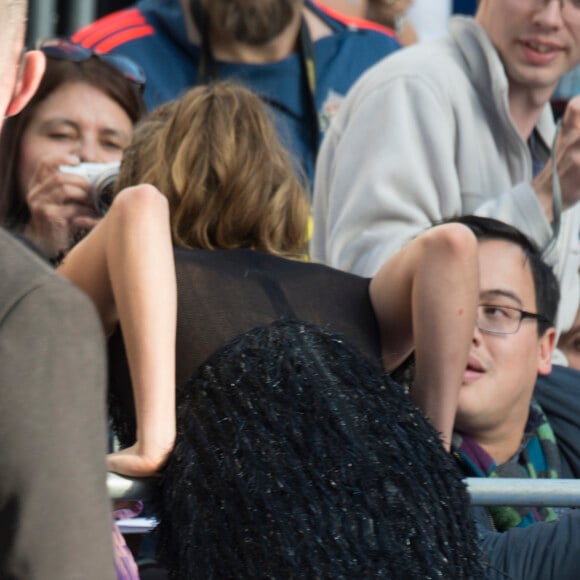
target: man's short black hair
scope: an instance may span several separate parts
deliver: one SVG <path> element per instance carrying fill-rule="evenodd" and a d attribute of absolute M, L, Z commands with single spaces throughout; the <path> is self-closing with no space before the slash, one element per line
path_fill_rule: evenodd
<path fill-rule="evenodd" d="M 502 240 L 518 245 L 522 250 L 530 265 L 534 283 L 537 312 L 547 320 L 538 320 L 538 332 L 541 337 L 549 327 L 554 326 L 560 297 L 559 284 L 551 267 L 543 260 L 541 252 L 534 242 L 532 241 L 518 229 L 497 219 L 472 215 L 464 215 L 447 220 L 443 223 L 460 223 L 470 228 L 478 240 Z"/>
<path fill-rule="evenodd" d="M 464 483 L 435 431 L 399 385 L 341 337 L 300 321 L 279 321 L 243 334 L 212 355 L 185 387 L 178 390 L 177 442 L 164 472 L 157 534 L 160 556 L 174 578 L 475 578 L 481 573 L 476 536 Z"/>

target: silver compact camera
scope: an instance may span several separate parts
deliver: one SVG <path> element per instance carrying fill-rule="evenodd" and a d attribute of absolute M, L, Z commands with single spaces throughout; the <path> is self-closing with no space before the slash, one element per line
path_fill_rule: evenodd
<path fill-rule="evenodd" d="M 94 206 L 99 215 L 104 216 L 108 210 L 112 202 L 114 184 L 119 173 L 120 161 L 105 163 L 82 163 L 73 166 L 67 165 L 63 165 L 59 166 L 59 170 L 63 172 L 72 173 L 82 176 L 89 182 L 90 186 L 89 193 Z"/>

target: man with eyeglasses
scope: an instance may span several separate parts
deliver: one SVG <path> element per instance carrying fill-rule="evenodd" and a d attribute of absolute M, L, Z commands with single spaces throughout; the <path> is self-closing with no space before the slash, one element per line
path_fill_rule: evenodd
<path fill-rule="evenodd" d="M 551 269 L 542 259 L 538 250 L 516 229 L 502 222 L 473 216 L 466 216 L 457 219 L 472 229 L 479 241 L 480 302 L 468 360 L 460 390 L 451 452 L 466 477 L 580 478 L 580 392 L 577 384 L 566 383 L 562 385 L 542 384 L 534 391 L 537 377 L 548 375 L 552 369 L 551 356 L 556 336 L 554 322 L 559 298 L 558 283 Z M 501 577 L 534 579 L 555 578 L 576 578 L 580 551 L 580 512 L 559 513 L 551 507 L 526 507 L 495 506 L 472 508 L 482 533 L 482 552 L 487 578 Z"/>
<path fill-rule="evenodd" d="M 497 218 L 520 229 L 541 248 L 548 263 L 553 266 L 563 292 L 556 324 L 559 331 L 567 330 L 573 322 L 580 301 L 579 258 L 580 204 L 580 98 L 569 103 L 558 138 L 550 104 L 551 96 L 562 75 L 580 62 L 580 2 L 576 0 L 480 0 L 475 18 L 458 16 L 451 20 L 448 37 L 397 52 L 368 71 L 351 90 L 324 138 L 318 158 L 313 199 L 314 228 L 311 249 L 313 259 L 360 275 L 371 276 L 410 239 L 431 224 L 456 215 L 475 214 Z"/>
<path fill-rule="evenodd" d="M 163 2 L 140 0 L 131 8 L 113 13 L 78 31 L 72 37 L 73 41 L 100 52 L 112 52 L 127 55 L 142 64 L 148 79 L 144 94 L 149 109 L 174 98 L 190 87 L 217 78 L 236 79 L 258 93 L 270 107 L 279 130 L 279 135 L 310 181 L 321 138 L 349 88 L 366 69 L 400 47 L 392 32 L 377 25 L 333 12 L 309 0 L 167 0 Z"/>

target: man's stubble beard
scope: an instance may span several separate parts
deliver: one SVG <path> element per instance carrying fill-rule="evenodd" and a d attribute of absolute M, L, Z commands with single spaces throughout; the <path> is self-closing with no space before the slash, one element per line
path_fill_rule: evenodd
<path fill-rule="evenodd" d="M 303 4 L 303 0 L 207 0 L 205 7 L 212 28 L 241 43 L 256 46 L 266 44 L 278 36 L 290 23 L 296 11 L 300 9 Z"/>

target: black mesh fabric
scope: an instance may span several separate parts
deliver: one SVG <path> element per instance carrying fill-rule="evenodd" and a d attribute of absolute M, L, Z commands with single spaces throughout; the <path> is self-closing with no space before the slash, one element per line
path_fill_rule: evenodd
<path fill-rule="evenodd" d="M 360 350 L 378 362 L 380 355 L 378 328 L 368 296 L 369 280 L 317 264 L 284 259 L 248 249 L 228 250 L 188 250 L 176 249 L 175 254 L 178 285 L 178 315 L 176 353 L 176 385 L 184 384 L 202 363 L 228 340 L 259 325 L 264 325 L 282 318 L 294 318 L 316 324 L 329 331 L 343 335 Z M 135 431 L 132 391 L 121 332 L 117 331 L 109 343 L 110 379 L 110 408 L 115 430 L 123 446 L 133 443 Z"/>
<path fill-rule="evenodd" d="M 156 536 L 159 557 L 173 580 L 240 579 L 364 579 L 368 578 L 413 579 L 476 578 L 480 571 L 475 528 L 470 516 L 466 489 L 450 455 L 440 445 L 438 435 L 398 384 L 339 335 L 327 333 L 316 326 L 292 320 L 281 320 L 242 334 L 217 350 L 177 392 L 177 439 L 161 480 Z"/>
<path fill-rule="evenodd" d="M 478 578 L 481 573 L 474 526 L 469 514 L 468 494 L 454 463 L 439 443 L 438 436 L 399 385 L 381 372 L 378 328 L 368 295 L 369 280 L 311 263 L 286 260 L 250 250 L 207 251 L 178 249 L 175 253 L 178 284 L 177 381 L 177 440 L 161 479 L 155 510 L 160 522 L 157 532 L 158 554 L 174 579 L 231 578 Z M 135 427 L 131 386 L 120 331 L 110 341 L 110 401 L 117 433 L 125 446 L 134 440 Z"/>

